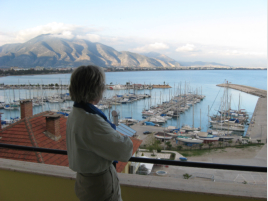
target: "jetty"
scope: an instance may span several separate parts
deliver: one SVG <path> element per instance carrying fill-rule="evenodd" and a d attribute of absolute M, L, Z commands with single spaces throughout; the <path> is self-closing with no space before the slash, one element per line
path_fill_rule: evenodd
<path fill-rule="evenodd" d="M 259 97 L 253 114 L 247 131 L 246 136 L 251 137 L 251 139 L 255 139 L 256 140 L 261 138 L 262 142 L 267 142 L 267 90 L 260 89 L 248 86 L 234 84 L 226 83 L 227 84 L 222 84 L 216 85 L 222 87 L 226 87 L 241 91 L 247 93 L 254 95 Z"/>
<path fill-rule="evenodd" d="M 192 100 L 197 97 L 199 96 L 197 95 L 193 94 L 189 94 L 184 98 L 180 99 L 176 99 L 176 102 L 174 102 L 171 100 L 170 102 L 162 104 L 160 110 L 156 110 L 158 111 L 154 114 L 141 121 L 140 121 L 136 124 L 140 126 L 144 124 L 144 122 L 150 121 L 151 118 L 155 118 L 155 117 L 168 112 L 168 111 L 175 110 L 179 111 L 178 107 L 183 104 L 186 104 L 187 101 Z M 202 99 L 205 97 L 201 95 L 202 96 L 199 95 L 200 98 Z"/>
<path fill-rule="evenodd" d="M 163 85 L 152 85 L 153 88 L 173 88 L 170 86 L 165 84 Z"/>
<path fill-rule="evenodd" d="M 248 86 L 242 85 L 233 84 L 227 83 L 223 83 L 225 84 L 218 84 L 217 86 L 221 87 L 225 87 L 241 91 L 247 93 L 263 98 L 267 97 L 267 90 L 260 89 Z"/>

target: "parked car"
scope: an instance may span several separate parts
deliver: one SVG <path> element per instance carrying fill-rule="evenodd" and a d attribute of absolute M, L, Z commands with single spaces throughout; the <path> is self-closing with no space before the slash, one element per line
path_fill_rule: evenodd
<path fill-rule="evenodd" d="M 142 133 L 144 134 L 150 134 L 152 132 L 146 131 L 144 132 Z"/>

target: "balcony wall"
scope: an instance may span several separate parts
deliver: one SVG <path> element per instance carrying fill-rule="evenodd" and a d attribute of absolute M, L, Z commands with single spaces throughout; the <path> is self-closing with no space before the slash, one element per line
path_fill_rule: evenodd
<path fill-rule="evenodd" d="M 148 201 L 152 200 L 157 201 L 170 200 L 168 201 L 183 200 L 192 200 L 221 201 L 226 200 L 230 201 L 249 200 L 266 200 L 266 186 L 248 185 L 232 183 L 229 184 L 217 182 L 200 180 L 200 181 L 166 177 L 123 174 L 119 174 L 122 192 L 122 197 L 124 201 Z M 34 200 L 42 201 L 43 200 L 47 201 L 60 200 L 66 201 L 71 200 L 78 200 L 74 194 L 75 173 L 66 167 L 33 163 L 4 159 L 0 159 L 0 201 L 12 201 L 25 200 L 29 201 Z"/>

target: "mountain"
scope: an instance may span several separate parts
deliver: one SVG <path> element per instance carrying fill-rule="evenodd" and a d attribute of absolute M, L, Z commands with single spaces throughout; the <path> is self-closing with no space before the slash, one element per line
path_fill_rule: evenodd
<path fill-rule="evenodd" d="M 162 54 L 155 52 L 151 52 L 147 53 L 143 53 L 142 55 L 147 56 L 147 57 L 155 59 L 160 62 L 166 63 L 173 67 L 177 67 L 181 66 L 180 63 L 169 57 L 163 54 Z"/>
<path fill-rule="evenodd" d="M 144 55 L 134 53 L 126 51 L 119 52 L 114 49 L 113 48 L 100 43 L 95 43 L 82 39 L 65 39 L 53 36 L 49 34 L 45 34 L 36 37 L 24 43 L 18 44 L 7 44 L 0 47 L 0 67 L 8 67 L 12 66 L 25 67 L 33 67 L 37 66 L 52 67 L 61 67 L 87 65 L 92 64 L 104 67 L 171 67 L 180 66 L 180 64 L 174 60 L 169 58 L 165 55 L 154 58 L 148 57 Z"/>
<path fill-rule="evenodd" d="M 176 64 L 179 63 L 181 67 L 185 66 L 189 66 L 206 67 L 212 66 L 210 67 L 221 67 L 225 66 L 230 67 L 230 66 L 223 64 L 212 62 L 194 61 L 196 62 L 185 62 L 177 61 L 173 59 L 168 57 L 168 56 L 155 52 L 151 52 L 147 53 L 143 53 L 143 55 L 149 57 L 149 58 L 153 58 L 159 61 L 159 60 L 164 62 L 166 63 L 170 63 L 168 64 L 173 65 L 177 67 Z"/>
<path fill-rule="evenodd" d="M 181 65 L 182 66 L 196 66 L 200 67 L 204 66 L 209 67 L 209 66 L 214 67 L 221 67 L 225 66 L 230 67 L 230 66 L 223 64 L 212 62 L 194 61 L 196 62 L 183 62 L 179 61 L 179 62 Z"/>

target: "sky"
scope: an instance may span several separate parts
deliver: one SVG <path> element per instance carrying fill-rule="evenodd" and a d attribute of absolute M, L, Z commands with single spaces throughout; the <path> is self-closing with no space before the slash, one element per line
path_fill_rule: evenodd
<path fill-rule="evenodd" d="M 64 38 L 81 38 L 111 46 L 118 51 L 128 51 L 138 53 L 156 52 L 167 55 L 177 61 L 192 62 L 196 61 L 215 62 L 236 67 L 267 67 L 267 0 L 187 0 L 137 0 L 133 1 L 127 0 L 78 0 L 74 1 L 52 0 L 41 1 L 35 0 L 0 0 L 0 45 L 15 43 L 23 43 L 41 34 L 51 33 Z"/>

